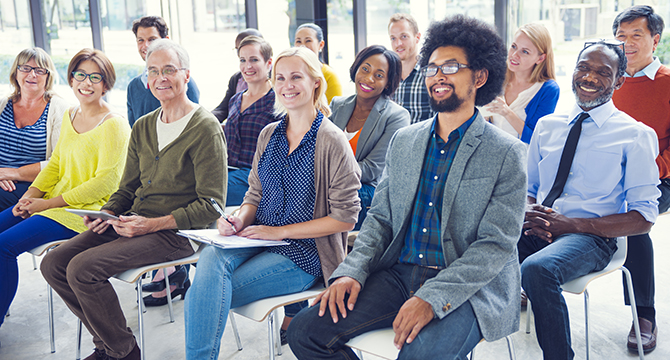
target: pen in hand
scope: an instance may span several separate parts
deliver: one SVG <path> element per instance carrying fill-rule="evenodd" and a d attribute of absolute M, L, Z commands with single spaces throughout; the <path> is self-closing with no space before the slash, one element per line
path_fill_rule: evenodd
<path fill-rule="evenodd" d="M 228 217 L 220 206 L 214 198 L 211 198 L 210 200 L 212 204 L 215 209 L 220 215 L 220 216 L 230 224 L 234 232 L 237 233 L 237 231 L 233 223 L 229 220 L 228 221 Z"/>

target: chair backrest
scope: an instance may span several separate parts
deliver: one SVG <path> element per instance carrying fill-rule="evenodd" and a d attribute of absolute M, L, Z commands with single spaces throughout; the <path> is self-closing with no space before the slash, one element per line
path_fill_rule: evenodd
<path fill-rule="evenodd" d="M 232 312 L 258 322 L 264 321 L 271 312 L 278 308 L 295 303 L 314 298 L 320 294 L 325 288 L 320 283 L 307 290 L 302 292 L 272 297 L 261 299 L 239 307 L 231 309 Z"/>
<path fill-rule="evenodd" d="M 345 345 L 351 348 L 389 360 L 397 359 L 399 352 L 399 350 L 394 346 L 393 341 L 395 337 L 395 334 L 392 328 L 387 328 L 385 329 L 374 330 L 362 334 L 348 341 Z"/>
<path fill-rule="evenodd" d="M 562 285 L 562 290 L 570 293 L 579 294 L 583 293 L 590 282 L 600 277 L 615 271 L 622 267 L 625 262 L 627 253 L 627 237 L 619 237 L 614 241 L 617 241 L 617 249 L 609 263 L 605 268 L 599 271 L 593 272 L 568 282 Z"/>

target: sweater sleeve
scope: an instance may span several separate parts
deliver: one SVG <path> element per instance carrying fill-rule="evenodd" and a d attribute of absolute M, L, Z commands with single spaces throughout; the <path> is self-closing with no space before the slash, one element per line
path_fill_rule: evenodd
<path fill-rule="evenodd" d="M 60 176 L 60 152 L 61 142 L 58 142 L 52 153 L 49 161 L 47 162 L 45 167 L 41 169 L 31 186 L 36 188 L 45 193 L 52 193 L 55 186 L 59 180 Z M 69 115 L 66 121 L 69 121 Z M 65 116 L 67 116 L 67 110 Z"/>
<path fill-rule="evenodd" d="M 141 184 L 140 177 L 138 152 L 139 148 L 138 139 L 141 127 L 134 127 L 130 137 L 123 174 L 117 191 L 112 195 L 108 201 L 101 209 L 112 211 L 116 215 L 121 214 L 131 209 L 135 196 L 135 191 Z"/>
<path fill-rule="evenodd" d="M 222 101 L 212 112 L 212 113 L 218 120 L 221 123 L 226 120 L 228 116 L 229 102 L 232 97 L 236 92 L 237 83 L 241 73 L 237 71 L 229 80 L 228 87 L 225 95 Z"/>
<path fill-rule="evenodd" d="M 322 68 L 323 73 L 327 83 L 327 86 L 325 94 L 329 104 L 334 96 L 342 96 L 342 87 L 338 77 L 330 66 L 324 64 Z"/>
<path fill-rule="evenodd" d="M 548 80 L 545 83 L 537 94 L 533 98 L 526 108 L 526 118 L 521 139 L 525 143 L 529 143 L 536 125 L 539 119 L 544 116 L 554 113 L 560 94 L 560 89 L 557 83 L 553 80 Z"/>
<path fill-rule="evenodd" d="M 105 131 L 98 132 L 99 138 L 97 152 L 82 151 L 81 155 L 93 157 L 97 161 L 95 172 L 93 177 L 68 191 L 64 192 L 62 195 L 65 202 L 72 206 L 83 204 L 93 203 L 104 197 L 112 194 L 118 187 L 123 167 L 122 168 L 123 161 L 126 155 L 130 130 L 126 120 L 121 117 L 117 117 L 105 121 L 101 126 L 106 126 Z"/>

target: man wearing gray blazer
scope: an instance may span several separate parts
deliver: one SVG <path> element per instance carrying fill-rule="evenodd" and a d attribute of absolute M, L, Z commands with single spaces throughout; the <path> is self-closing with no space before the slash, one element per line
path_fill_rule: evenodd
<path fill-rule="evenodd" d="M 483 120 L 474 105 L 485 104 L 500 93 L 506 70 L 505 44 L 490 26 L 477 19 L 457 15 L 431 25 L 421 52 L 421 64 L 432 106 L 438 113 L 433 119 L 398 130 L 390 141 L 384 171 L 367 217 L 352 251 L 329 279 L 330 286 L 315 300 L 319 305 L 302 311 L 293 320 L 288 330 L 289 345 L 298 359 L 355 359 L 355 354 L 344 345 L 349 339 L 369 331 L 392 326 L 396 335 L 393 343 L 400 349 L 399 359 L 463 359 L 482 338 L 492 341 L 518 331 L 520 304 L 519 290 L 520 280 L 516 244 L 520 235 L 524 215 L 526 180 L 524 145 Z"/>

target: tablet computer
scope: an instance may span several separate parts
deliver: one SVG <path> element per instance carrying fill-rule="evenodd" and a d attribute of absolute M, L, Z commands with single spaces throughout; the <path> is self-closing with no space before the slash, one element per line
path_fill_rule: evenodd
<path fill-rule="evenodd" d="M 97 219 L 99 218 L 105 220 L 118 220 L 119 218 L 118 217 L 105 212 L 92 210 L 70 209 L 64 209 L 67 211 L 82 217 L 87 216 L 92 219 Z"/>

